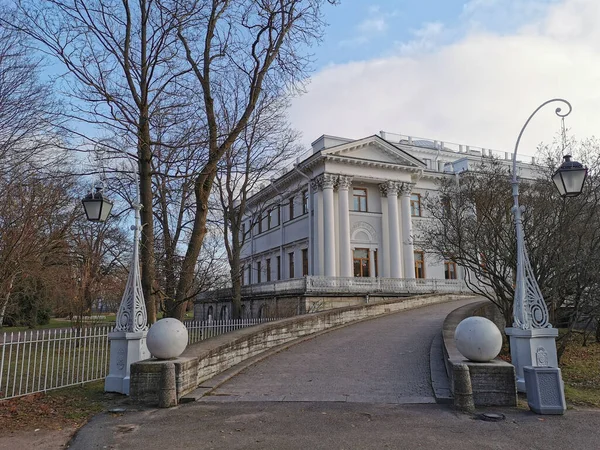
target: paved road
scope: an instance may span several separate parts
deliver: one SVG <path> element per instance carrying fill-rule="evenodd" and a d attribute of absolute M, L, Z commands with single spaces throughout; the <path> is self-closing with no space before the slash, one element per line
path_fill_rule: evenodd
<path fill-rule="evenodd" d="M 209 402 L 242 401 L 315 401 L 384 403 L 435 403 L 431 386 L 429 362 L 429 349 L 434 335 L 441 332 L 442 322 L 449 312 L 473 300 L 440 304 L 403 312 L 349 326 L 294 346 L 249 368 L 201 400 Z"/>
<path fill-rule="evenodd" d="M 429 384 L 428 357 L 431 339 L 440 329 L 443 316 L 465 302 L 456 302 L 402 313 L 358 324 L 317 337 L 269 358 L 236 376 L 205 400 L 168 409 L 130 410 L 123 414 L 100 414 L 79 431 L 69 447 L 76 450 L 117 449 L 123 450 L 176 449 L 274 449 L 279 450 L 354 449 L 369 450 L 414 448 L 460 450 L 503 449 L 598 449 L 597 431 L 600 426 L 600 410 L 570 411 L 564 416 L 538 416 L 523 408 L 493 409 L 506 415 L 506 420 L 496 423 L 475 420 L 473 416 L 455 413 L 450 406 L 434 404 Z"/>
<path fill-rule="evenodd" d="M 510 408 L 492 410 L 506 414 L 506 420 L 497 423 L 478 420 L 469 415 L 455 413 L 449 406 L 433 404 L 403 405 L 321 402 L 253 402 L 211 403 L 196 402 L 165 410 L 149 410 L 118 415 L 104 414 L 97 416 L 79 432 L 69 448 L 73 450 L 150 450 L 154 449 L 285 450 L 379 450 L 383 449 L 506 450 L 524 449 L 549 450 L 597 450 L 600 421 L 600 410 L 568 411 L 565 416 L 539 416 L 522 409 Z"/>

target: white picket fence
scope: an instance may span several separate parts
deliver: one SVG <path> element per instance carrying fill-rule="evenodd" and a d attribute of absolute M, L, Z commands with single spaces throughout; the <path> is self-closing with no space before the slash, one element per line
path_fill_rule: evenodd
<path fill-rule="evenodd" d="M 0 400 L 81 384 L 105 378 L 108 374 L 110 351 L 108 335 L 112 330 L 113 326 L 97 326 L 93 327 L 15 332 L 6 332 L 0 335 Z M 276 319 L 243 319 L 220 321 L 185 321 L 188 332 L 188 344 L 192 344 L 208 338 Z"/>

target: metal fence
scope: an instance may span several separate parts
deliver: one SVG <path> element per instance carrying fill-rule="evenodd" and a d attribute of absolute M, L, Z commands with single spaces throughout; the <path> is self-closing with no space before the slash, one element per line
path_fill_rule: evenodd
<path fill-rule="evenodd" d="M 7 332 L 0 335 L 0 400 L 16 397 L 89 382 L 105 378 L 109 368 L 109 334 L 114 326 L 97 326 L 93 327 L 13 332 Z M 276 319 L 243 319 L 222 321 L 190 321 L 184 322 L 188 330 L 188 344 L 192 344 L 208 338 Z"/>
<path fill-rule="evenodd" d="M 230 332 L 235 330 L 252 326 L 271 321 L 278 320 L 271 318 L 256 318 L 254 319 L 224 320 L 196 321 L 187 321 L 185 324 L 188 330 L 188 345 L 192 344 L 211 337 Z"/>
<path fill-rule="evenodd" d="M 10 398 L 88 382 L 102 378 L 107 375 L 109 355 L 108 334 L 111 330 L 111 325 L 78 329 L 63 329 L 4 333 L 2 343 L 0 343 L 0 399 Z"/>

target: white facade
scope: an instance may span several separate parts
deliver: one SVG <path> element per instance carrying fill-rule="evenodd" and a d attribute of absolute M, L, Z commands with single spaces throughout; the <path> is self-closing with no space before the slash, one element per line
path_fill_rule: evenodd
<path fill-rule="evenodd" d="M 422 203 L 424 196 L 435 191 L 438 178 L 467 170 L 493 154 L 490 150 L 465 146 L 451 148 L 443 142 L 414 139 L 383 133 L 356 140 L 323 135 L 312 144 L 312 154 L 296 164 L 294 168 L 251 197 L 248 203 L 249 217 L 245 224 L 250 227 L 254 213 L 254 225 L 242 253 L 244 269 L 243 284 L 247 285 L 312 276 L 337 277 L 362 277 L 450 279 L 462 279 L 461 269 L 435 255 L 422 253 L 419 240 L 419 229 L 428 218 Z M 520 176 L 531 177 L 535 170 L 534 165 L 519 163 Z M 508 161 L 512 155 L 507 153 L 503 156 Z M 255 222 L 260 211 L 260 224 Z"/>

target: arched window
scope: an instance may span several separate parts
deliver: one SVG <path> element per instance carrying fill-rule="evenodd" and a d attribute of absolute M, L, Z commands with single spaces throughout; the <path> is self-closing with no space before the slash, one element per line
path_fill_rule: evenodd
<path fill-rule="evenodd" d="M 220 320 L 227 320 L 228 316 L 227 306 L 225 305 L 224 304 L 221 308 L 220 313 Z"/>
<path fill-rule="evenodd" d="M 207 313 L 206 318 L 208 321 L 211 321 L 213 317 L 213 307 L 211 304 L 207 309 Z"/>

